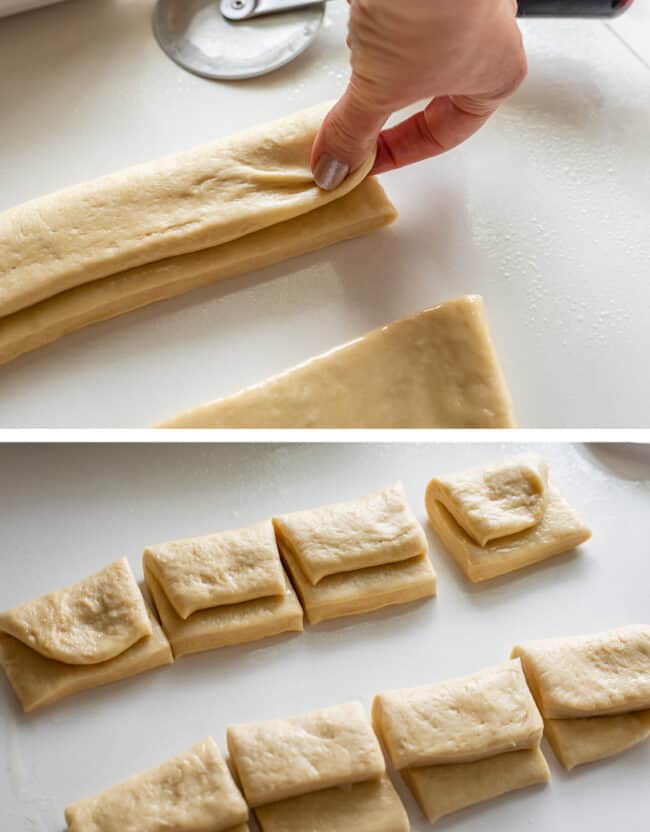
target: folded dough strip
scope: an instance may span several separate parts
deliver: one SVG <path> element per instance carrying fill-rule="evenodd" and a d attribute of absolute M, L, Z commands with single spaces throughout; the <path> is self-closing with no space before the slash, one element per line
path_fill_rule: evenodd
<path fill-rule="evenodd" d="M 576 766 L 607 758 L 623 752 L 650 738 L 650 709 L 623 714 L 569 719 L 545 719 L 545 734 L 554 752 L 565 769 L 570 770 Z"/>
<path fill-rule="evenodd" d="M 0 316 L 5 316 L 81 284 L 159 260 L 217 246 L 316 209 L 348 193 L 364 179 L 373 164 L 371 158 L 331 193 L 315 186 L 309 164 L 311 146 L 329 105 L 324 104 L 197 148 L 143 164 L 27 202 L 0 214 Z"/>
<path fill-rule="evenodd" d="M 116 317 L 155 302 L 175 297 L 200 287 L 272 265 L 378 229 L 391 223 L 396 217 L 395 210 L 377 181 L 371 178 L 365 180 L 352 192 L 311 212 L 218 246 L 153 262 L 80 285 L 0 319 L 0 364 L 8 362 L 24 353 L 41 347 L 86 326 Z"/>
<path fill-rule="evenodd" d="M 353 428 L 462 427 L 504 428 L 514 426 L 509 394 L 487 326 L 481 297 L 464 296 L 377 329 L 358 339 L 228 397 L 189 410 L 159 424 L 162 428 Z"/>

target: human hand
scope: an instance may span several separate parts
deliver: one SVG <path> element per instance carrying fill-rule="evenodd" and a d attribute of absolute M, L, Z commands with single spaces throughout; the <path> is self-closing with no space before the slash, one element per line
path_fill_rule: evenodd
<path fill-rule="evenodd" d="M 378 148 L 373 173 L 379 173 L 407 165 L 452 149 L 475 133 L 506 98 L 515 91 L 526 75 L 527 64 L 520 31 L 516 22 L 517 0 L 350 0 L 349 43 L 352 73 L 347 89 L 325 119 L 313 146 L 311 161 L 316 184 L 327 190 L 335 188 Z M 421 112 L 382 132 L 383 125 L 394 111 L 423 99 L 432 99 Z"/>

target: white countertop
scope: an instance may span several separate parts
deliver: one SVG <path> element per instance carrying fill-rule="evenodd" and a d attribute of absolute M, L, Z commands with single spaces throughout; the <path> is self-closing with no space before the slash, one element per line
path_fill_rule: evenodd
<path fill-rule="evenodd" d="M 221 445 L 9 446 L 0 447 L 0 466 L 14 473 L 0 481 L 0 503 L 3 507 L 0 610 L 86 576 L 119 556 L 127 555 L 139 578 L 141 550 L 148 544 L 242 526 L 272 515 L 363 495 L 402 478 L 415 513 L 426 527 L 440 588 L 436 599 L 308 628 L 303 633 L 182 658 L 173 665 L 72 698 L 25 717 L 0 673 L 0 828 L 13 832 L 63 832 L 63 807 L 182 751 L 210 733 L 224 750 L 228 724 L 281 716 L 357 698 L 368 708 L 374 693 L 466 674 L 506 659 L 514 642 L 533 638 L 590 632 L 631 623 L 648 623 L 650 454 L 636 464 L 625 460 L 624 449 L 540 445 L 554 480 L 594 532 L 580 550 L 483 585 L 469 585 L 426 525 L 423 494 L 431 476 L 510 453 L 519 445 L 371 445 L 254 446 Z M 622 755 L 566 773 L 543 744 L 553 774 L 550 786 L 526 790 L 460 813 L 435 827 L 441 830 L 520 832 L 524 829 L 646 832 L 650 826 L 650 803 L 646 795 L 650 762 L 650 742 Z M 407 792 L 396 778 L 416 832 L 430 829 Z"/>
<path fill-rule="evenodd" d="M 480 134 L 453 154 L 384 176 L 383 183 L 402 215 L 392 229 L 183 296 L 82 331 L 0 368 L 0 427 L 142 427 L 253 383 L 401 316 L 466 292 L 483 294 L 491 327 L 522 427 L 642 427 L 650 425 L 650 385 L 644 383 L 650 351 L 650 37 L 650 7 L 640 1 L 616 22 L 530 21 L 523 24 L 531 71 L 525 85 Z M 0 210 L 67 185 L 184 148 L 337 95 L 347 78 L 344 0 L 328 3 L 327 22 L 316 43 L 294 63 L 265 78 L 229 84 L 204 80 L 184 72 L 160 51 L 149 29 L 152 0 L 73 0 L 0 21 Z"/>

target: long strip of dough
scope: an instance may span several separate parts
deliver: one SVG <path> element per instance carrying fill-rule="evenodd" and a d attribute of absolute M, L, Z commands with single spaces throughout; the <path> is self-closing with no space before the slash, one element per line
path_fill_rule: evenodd
<path fill-rule="evenodd" d="M 395 219 L 396 211 L 376 179 L 366 179 L 353 192 L 310 212 L 217 246 L 152 262 L 79 285 L 0 319 L 0 364 L 6 363 L 27 352 L 41 347 L 88 325 L 112 318 L 155 302 L 171 298 L 205 285 L 269 266 L 384 227 Z"/>
<path fill-rule="evenodd" d="M 482 299 L 478 296 L 464 296 L 375 330 L 361 338 L 238 393 L 185 412 L 160 424 L 164 428 L 342 428 L 513 427 L 513 419 L 509 395 L 484 317 Z"/>
<path fill-rule="evenodd" d="M 367 176 L 372 159 L 358 169 L 340 187 L 328 193 L 314 184 L 309 165 L 311 145 L 329 105 L 324 104 L 197 148 L 140 165 L 27 202 L 0 215 L 0 316 L 5 316 L 81 284 L 156 261 L 220 245 L 316 209 L 354 189 Z"/>

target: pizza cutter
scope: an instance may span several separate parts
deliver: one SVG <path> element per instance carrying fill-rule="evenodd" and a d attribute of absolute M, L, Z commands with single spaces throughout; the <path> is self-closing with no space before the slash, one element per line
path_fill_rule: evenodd
<path fill-rule="evenodd" d="M 188 71 L 207 78 L 226 80 L 246 79 L 266 74 L 290 62 L 304 51 L 316 38 L 323 22 L 326 0 L 158 0 L 153 17 L 153 30 L 160 46 L 173 60 Z M 633 0 L 519 0 L 519 17 L 612 17 L 622 13 L 632 4 Z"/>

